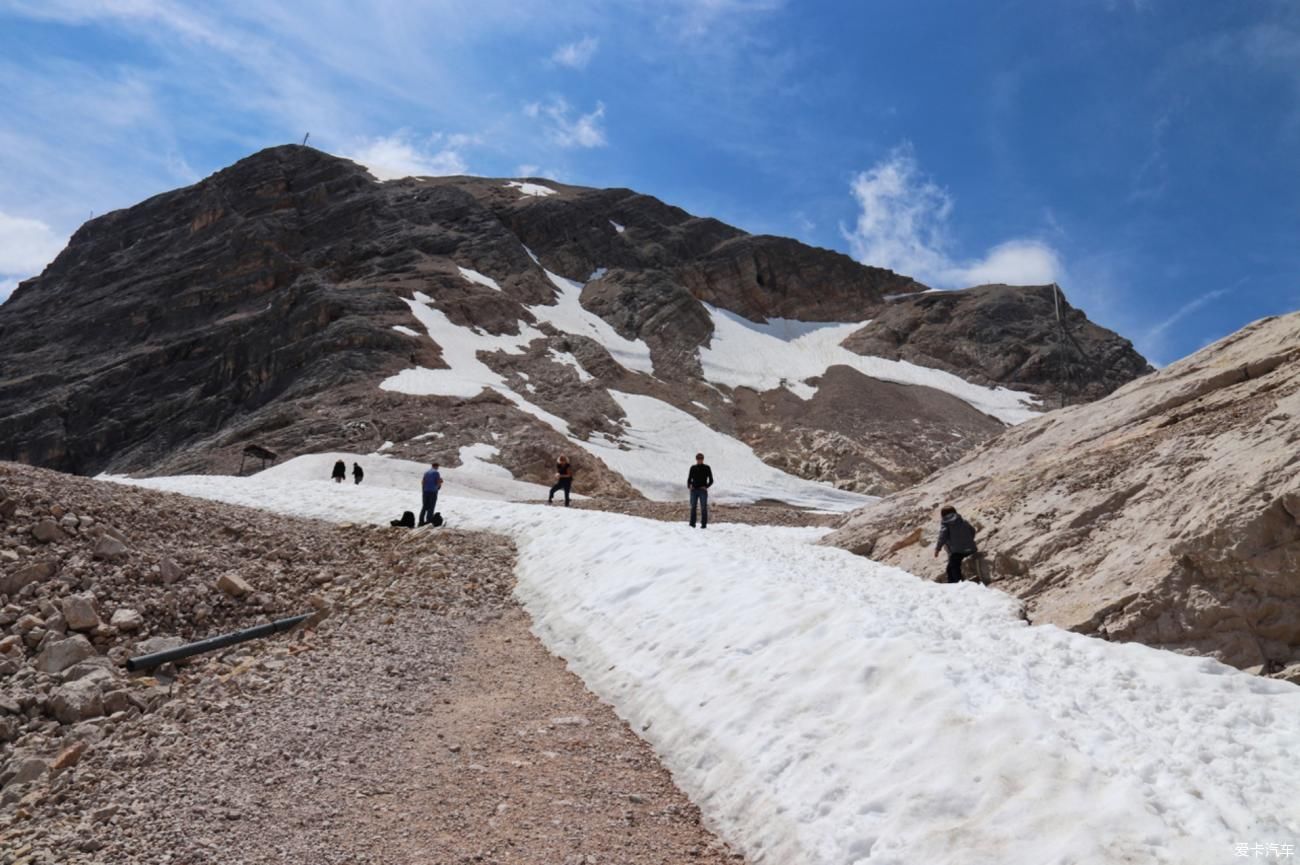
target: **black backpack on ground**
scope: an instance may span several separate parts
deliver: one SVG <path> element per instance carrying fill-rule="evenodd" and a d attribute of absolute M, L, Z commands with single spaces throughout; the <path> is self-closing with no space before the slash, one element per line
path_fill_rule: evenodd
<path fill-rule="evenodd" d="M 441 516 L 440 512 L 435 512 L 432 518 L 431 523 L 434 527 L 441 527 L 444 523 L 443 517 Z"/>
<path fill-rule="evenodd" d="M 393 527 L 397 527 L 414 528 L 416 523 L 414 513 L 410 511 L 405 511 L 400 519 L 391 521 L 390 524 Z"/>

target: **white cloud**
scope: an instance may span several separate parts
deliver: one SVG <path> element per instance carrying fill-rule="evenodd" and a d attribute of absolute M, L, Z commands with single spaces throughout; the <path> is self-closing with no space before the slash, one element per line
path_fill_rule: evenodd
<path fill-rule="evenodd" d="M 585 69 L 595 54 L 599 44 L 598 38 L 588 36 L 576 42 L 568 43 L 559 47 L 551 56 L 551 61 L 558 65 L 574 69 Z"/>
<path fill-rule="evenodd" d="M 922 282 L 940 288 L 961 287 L 984 283 L 1041 284 L 1061 281 L 1065 271 L 1059 255 L 1050 245 L 1034 239 L 1015 238 L 996 245 L 983 256 L 973 260 L 956 260 L 951 256 L 948 223 L 954 204 L 947 192 L 922 174 L 910 146 L 904 145 L 894 149 L 887 158 L 854 177 L 850 188 L 861 210 L 853 229 L 841 228 L 854 257 L 865 264 L 888 268 L 912 276 Z"/>
<path fill-rule="evenodd" d="M 411 176 L 440 176 L 468 174 L 468 165 L 460 150 L 473 139 L 462 135 L 445 136 L 433 135 L 424 145 L 415 141 L 405 132 L 398 132 L 390 136 L 363 140 L 361 144 L 343 155 L 367 167 L 378 180 L 388 180 Z"/>
<path fill-rule="evenodd" d="M 603 103 L 597 102 L 595 110 L 572 118 L 573 108 L 561 97 L 552 97 L 547 103 L 535 102 L 524 106 L 524 114 L 530 118 L 547 121 L 547 134 L 555 144 L 567 148 L 579 147 L 584 148 L 604 147 L 607 142 L 602 124 L 605 108 Z"/>
<path fill-rule="evenodd" d="M 0 276 L 24 278 L 38 274 L 65 247 L 65 240 L 61 238 L 45 223 L 39 220 L 12 216 L 0 211 Z"/>

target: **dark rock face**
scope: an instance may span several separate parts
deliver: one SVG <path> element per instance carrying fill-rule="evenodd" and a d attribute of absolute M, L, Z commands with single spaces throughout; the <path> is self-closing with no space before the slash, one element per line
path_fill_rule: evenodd
<path fill-rule="evenodd" d="M 958 374 L 973 382 L 1032 392 L 1046 398 L 1051 405 L 1096 400 L 1126 383 L 1154 370 L 1127 340 L 1090 322 L 1081 311 L 1072 307 L 1060 295 L 1060 309 L 1066 341 L 1063 347 L 1057 331 L 1055 287 L 1051 286 L 1017 287 L 1002 285 L 986 285 L 967 289 L 899 298 L 888 304 L 868 325 L 845 341 L 845 347 L 861 354 L 906 360 Z"/>
<path fill-rule="evenodd" d="M 810 247 L 788 238 L 746 235 L 724 241 L 691 265 L 677 269 L 678 278 L 696 297 L 712 305 L 728 309 L 758 322 L 772 317 L 819 321 L 859 321 L 878 311 L 886 296 L 926 291 L 926 287 L 905 276 L 884 269 L 864 266 L 839 253 Z"/>
<path fill-rule="evenodd" d="M 911 279 L 783 238 L 752 235 L 626 189 L 588 189 L 547 182 L 553 193 L 539 198 L 488 178 L 407 178 L 380 184 L 358 165 L 309 148 L 284 146 L 257 153 L 187 189 L 177 190 L 87 222 L 43 275 L 22 284 L 0 311 L 0 457 L 79 473 L 235 471 L 247 443 L 263 444 L 284 457 L 335 449 L 366 452 L 393 441 L 392 455 L 456 465 L 460 446 L 494 440 L 501 447 L 499 461 L 524 479 L 542 455 L 574 450 L 573 443 L 499 392 L 487 389 L 472 397 L 420 396 L 379 389 L 384 379 L 413 367 L 445 369 L 444 347 L 413 318 L 413 297 L 454 325 L 484 335 L 542 334 L 516 351 L 484 351 L 477 358 L 517 394 L 567 423 L 573 436 L 620 435 L 622 414 L 609 390 L 654 396 L 753 446 L 765 460 L 790 472 L 864 491 L 887 492 L 930 472 L 940 456 L 993 436 L 1003 425 L 938 391 L 885 384 L 846 369 L 826 372 L 822 391 L 807 404 L 784 390 L 762 393 L 704 382 L 698 351 L 714 337 L 710 304 L 760 322 L 772 317 L 819 321 L 875 320 L 850 339 L 852 350 L 939 367 L 976 381 L 1051 393 L 1055 329 L 1041 289 L 982 288 L 934 295 Z M 623 367 L 591 333 L 566 333 L 544 320 L 559 294 L 543 269 L 584 283 L 580 304 L 625 338 L 645 341 L 654 364 L 654 376 Z M 1071 331 L 1099 362 L 1078 372 L 1079 395 L 1101 394 L 1147 368 L 1126 343 L 1070 310 Z M 588 454 L 583 476 L 609 495 L 634 495 L 622 478 Z M 885 406 L 867 415 L 844 406 Z M 491 277 L 497 287 L 476 280 L 465 269 Z"/>
<path fill-rule="evenodd" d="M 237 414 L 256 409 L 293 391 L 313 392 L 400 366 L 409 349 L 397 333 L 373 323 L 403 320 L 404 306 L 390 293 L 349 290 L 342 280 L 361 263 L 323 254 L 332 237 L 365 238 L 377 225 L 359 198 L 373 184 L 358 166 L 320 154 L 270 152 L 213 176 L 196 187 L 159 196 L 133 208 L 108 214 L 84 225 L 41 278 L 24 283 L 0 310 L 0 345 L 4 345 L 0 379 L 0 436 L 4 457 L 80 473 L 146 465 L 199 436 L 217 431 Z"/>

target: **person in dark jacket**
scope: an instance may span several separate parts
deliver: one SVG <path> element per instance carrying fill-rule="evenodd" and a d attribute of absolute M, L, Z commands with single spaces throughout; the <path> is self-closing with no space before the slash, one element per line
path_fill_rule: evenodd
<path fill-rule="evenodd" d="M 337 483 L 342 483 L 346 477 L 347 470 L 346 463 L 341 459 L 336 461 L 332 473 L 332 479 Z"/>
<path fill-rule="evenodd" d="M 564 496 L 564 503 L 567 508 L 570 504 L 570 494 L 573 477 L 573 471 L 567 456 L 562 455 L 557 458 L 556 467 L 556 483 L 549 489 L 548 504 L 553 503 L 553 498 L 557 491 L 563 490 Z"/>
<path fill-rule="evenodd" d="M 940 511 L 941 525 L 934 554 L 935 558 L 944 547 L 948 549 L 947 579 L 948 584 L 963 581 L 961 565 L 963 560 L 977 552 L 975 540 L 976 529 L 963 519 L 952 506 L 944 506 Z"/>
<path fill-rule="evenodd" d="M 442 480 L 437 462 L 431 462 L 431 468 L 424 473 L 422 481 L 422 506 L 417 525 L 422 526 L 428 523 L 433 523 L 436 509 L 438 494 L 442 484 Z"/>
<path fill-rule="evenodd" d="M 700 523 L 700 528 L 706 528 L 708 521 L 708 490 L 714 481 L 710 466 L 704 463 L 704 457 L 703 453 L 697 453 L 695 457 L 696 463 L 688 470 L 688 487 L 690 498 L 690 511 L 689 526 L 696 527 L 697 504 L 701 518 Z"/>
<path fill-rule="evenodd" d="M 362 481 L 364 477 L 364 471 L 357 462 L 354 462 L 352 472 L 355 484 L 359 485 Z"/>

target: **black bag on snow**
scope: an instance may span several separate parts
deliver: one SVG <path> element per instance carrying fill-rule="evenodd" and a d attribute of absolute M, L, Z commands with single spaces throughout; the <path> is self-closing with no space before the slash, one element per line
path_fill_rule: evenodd
<path fill-rule="evenodd" d="M 391 521 L 390 524 L 393 527 L 397 527 L 414 528 L 416 523 L 414 513 L 410 511 L 405 511 L 400 519 Z"/>
<path fill-rule="evenodd" d="M 439 512 L 435 512 L 432 518 L 431 523 L 434 527 L 438 527 L 442 526 L 444 522 L 443 518 Z"/>

